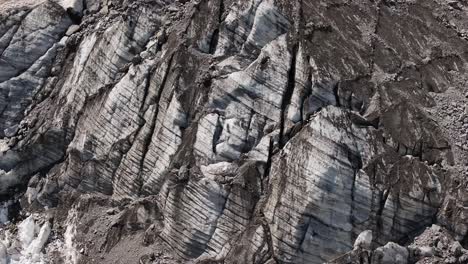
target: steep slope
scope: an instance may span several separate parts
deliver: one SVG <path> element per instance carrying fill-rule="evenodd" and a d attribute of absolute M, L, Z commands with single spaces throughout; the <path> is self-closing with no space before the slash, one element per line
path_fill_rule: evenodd
<path fill-rule="evenodd" d="M 7 261 L 36 261 L 62 263 L 323 263 L 353 249 L 354 241 L 363 230 L 373 230 L 373 249 L 390 241 L 409 243 L 427 227 L 437 222 L 464 246 L 468 246 L 468 88 L 468 5 L 461 1 L 429 0 L 326 1 L 234 0 L 167 1 L 163 0 L 75 0 L 71 1 L 8 1 L 0 4 L 0 196 L 5 203 L 0 210 L 1 237 Z M 23 230 L 34 230 L 26 239 Z M 14 226 L 22 220 L 18 233 Z"/>

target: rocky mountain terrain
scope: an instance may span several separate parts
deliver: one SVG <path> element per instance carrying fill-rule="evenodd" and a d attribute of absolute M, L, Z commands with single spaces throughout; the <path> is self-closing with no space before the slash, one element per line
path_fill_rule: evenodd
<path fill-rule="evenodd" d="M 327 263 L 468 263 L 468 2 L 461 0 L 77 0 L 0 0 L 0 264 L 28 263 Z"/>

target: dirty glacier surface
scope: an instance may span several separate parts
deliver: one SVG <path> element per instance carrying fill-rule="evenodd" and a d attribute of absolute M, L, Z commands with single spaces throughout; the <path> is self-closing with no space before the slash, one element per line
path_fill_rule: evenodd
<path fill-rule="evenodd" d="M 370 245 L 377 252 L 385 252 L 412 243 L 430 225 L 460 245 L 453 263 L 464 263 L 468 241 L 468 17 L 468 5 L 462 1 L 428 0 L 300 0 L 132 0 L 7 0 L 0 4 L 0 263 L 322 263 L 355 252 L 354 241 L 363 230 L 374 234 Z M 397 263 L 372 257 L 355 259 L 353 263 Z M 405 264 L 418 261 L 409 252 L 398 260 Z"/>

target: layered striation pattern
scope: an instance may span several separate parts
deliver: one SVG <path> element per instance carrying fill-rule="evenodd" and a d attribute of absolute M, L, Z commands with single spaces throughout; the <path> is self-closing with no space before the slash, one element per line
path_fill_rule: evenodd
<path fill-rule="evenodd" d="M 0 2 L 0 208 L 0 263 L 137 263 L 345 263 L 414 263 L 425 257 L 439 258 L 438 253 L 419 248 L 417 252 L 395 243 L 422 245 L 418 236 L 425 228 L 438 223 L 444 230 L 436 233 L 457 241 L 455 263 L 463 263 L 468 240 L 468 87 L 468 5 L 462 1 L 430 0 L 323 1 L 241 0 L 111 0 L 35 1 Z M 26 244 L 24 232 L 31 232 Z"/>

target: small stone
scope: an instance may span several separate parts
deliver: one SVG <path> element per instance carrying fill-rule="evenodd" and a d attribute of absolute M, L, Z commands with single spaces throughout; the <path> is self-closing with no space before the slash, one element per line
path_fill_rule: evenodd
<path fill-rule="evenodd" d="M 69 36 L 73 34 L 79 30 L 80 28 L 80 26 L 78 25 L 71 25 L 68 29 L 66 33 L 66 36 Z"/>
<path fill-rule="evenodd" d="M 4 130 L 4 133 L 6 137 L 13 137 L 17 133 L 19 128 L 17 127 L 19 126 L 15 125 L 13 126 L 8 128 Z"/>
<path fill-rule="evenodd" d="M 63 36 L 59 42 L 59 45 L 63 47 L 66 46 L 67 42 L 68 41 L 69 37 L 65 36 L 64 37 Z M 70 38 L 71 39 L 73 40 L 73 38 Z"/>
<path fill-rule="evenodd" d="M 104 6 L 100 11 L 101 14 L 106 15 L 108 14 L 109 10 L 108 6 Z"/>
<path fill-rule="evenodd" d="M 150 57 L 150 53 L 148 51 L 144 51 L 140 53 L 140 56 L 142 59 L 146 59 Z"/>
<path fill-rule="evenodd" d="M 51 75 L 53 76 L 57 76 L 60 70 L 60 67 L 53 67 L 51 70 Z"/>
<path fill-rule="evenodd" d="M 27 126 L 26 121 L 22 120 L 19 125 L 19 129 L 22 129 L 26 127 Z"/>
<path fill-rule="evenodd" d="M 168 11 L 172 13 L 177 12 L 180 10 L 178 8 L 174 6 L 170 6 L 168 9 Z"/>
<path fill-rule="evenodd" d="M 109 14 L 112 18 L 117 17 L 119 14 L 119 12 L 115 10 L 111 10 Z"/>
<path fill-rule="evenodd" d="M 444 263 L 449 263 L 450 264 L 458 262 L 456 261 L 458 260 L 454 257 L 447 257 L 449 258 L 445 259 Z"/>
<path fill-rule="evenodd" d="M 445 249 L 446 248 L 446 244 L 445 246 L 444 243 L 441 241 L 440 240 L 437 244 L 437 248 L 441 249 Z"/>
<path fill-rule="evenodd" d="M 434 254 L 434 249 L 432 247 L 426 246 L 421 247 L 417 248 L 419 249 L 419 256 L 422 257 L 432 257 Z"/>
<path fill-rule="evenodd" d="M 355 241 L 354 246 L 354 248 L 355 250 L 359 248 L 366 249 L 368 250 L 371 249 L 372 240 L 373 238 L 372 231 L 370 230 L 366 230 L 362 232 L 361 232 Z"/>
<path fill-rule="evenodd" d="M 459 258 L 459 263 L 468 263 L 468 254 L 465 254 Z"/>
<path fill-rule="evenodd" d="M 160 31 L 159 31 L 156 36 L 156 38 L 159 44 L 165 43 L 167 39 L 167 35 L 165 29 L 164 29 Z"/>
<path fill-rule="evenodd" d="M 108 209 L 106 212 L 107 215 L 113 215 L 117 214 L 118 210 L 115 208 L 110 208 L 112 209 Z"/>
<path fill-rule="evenodd" d="M 143 58 L 139 55 L 137 55 L 133 57 L 132 62 L 135 66 L 136 65 L 140 63 L 141 63 L 142 59 Z"/>
<path fill-rule="evenodd" d="M 183 165 L 178 171 L 177 177 L 179 181 L 183 181 L 187 179 L 188 179 L 189 175 L 189 170 L 186 165 Z"/>
<path fill-rule="evenodd" d="M 457 241 L 453 243 L 450 248 L 450 253 L 451 251 L 454 255 L 454 256 L 458 257 L 462 255 L 462 249 L 463 249 L 461 245 L 458 241 Z"/>

